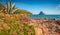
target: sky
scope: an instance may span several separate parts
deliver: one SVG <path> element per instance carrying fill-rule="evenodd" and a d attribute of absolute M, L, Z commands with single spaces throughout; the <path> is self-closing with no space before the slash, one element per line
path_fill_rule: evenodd
<path fill-rule="evenodd" d="M 39 14 L 41 12 L 39 11 L 43 11 L 45 14 L 60 14 L 60 0 L 12 0 L 13 3 L 15 3 L 17 8 L 24 10 L 26 10 L 34 14 Z M 0 0 L 1 3 L 3 1 L 1 0 Z M 5 0 L 4 1 L 5 3 Z"/>

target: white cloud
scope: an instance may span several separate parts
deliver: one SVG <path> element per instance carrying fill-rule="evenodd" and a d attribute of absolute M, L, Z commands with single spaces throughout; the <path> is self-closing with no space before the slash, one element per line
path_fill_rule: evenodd
<path fill-rule="evenodd" d="M 60 9 L 60 5 L 59 3 L 56 7 L 56 9 Z"/>

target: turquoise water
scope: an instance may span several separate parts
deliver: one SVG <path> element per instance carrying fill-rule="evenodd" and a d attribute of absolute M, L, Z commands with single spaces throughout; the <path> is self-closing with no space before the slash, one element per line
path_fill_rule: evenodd
<path fill-rule="evenodd" d="M 34 19 L 37 18 L 51 18 L 60 19 L 60 15 L 29 15 L 27 16 Z"/>

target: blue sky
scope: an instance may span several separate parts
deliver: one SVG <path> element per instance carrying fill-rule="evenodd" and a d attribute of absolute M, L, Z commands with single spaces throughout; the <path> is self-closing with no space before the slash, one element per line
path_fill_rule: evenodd
<path fill-rule="evenodd" d="M 40 11 L 42 11 L 46 14 L 60 14 L 60 0 L 12 0 L 12 2 L 16 4 L 16 7 L 20 8 L 18 9 L 28 10 L 28 11 L 33 13 L 34 14 L 39 14 Z M 2 0 L 0 0 L 0 1 L 1 1 Z M 4 1 L 5 1 L 6 0 L 4 0 Z"/>

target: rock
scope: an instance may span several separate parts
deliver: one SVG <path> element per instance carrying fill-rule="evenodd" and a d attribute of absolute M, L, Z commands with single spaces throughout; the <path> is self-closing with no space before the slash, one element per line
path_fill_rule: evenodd
<path fill-rule="evenodd" d="M 44 15 L 43 11 L 40 11 L 39 15 Z"/>
<path fill-rule="evenodd" d="M 56 23 L 60 25 L 60 20 L 55 21 L 58 22 Z"/>
<path fill-rule="evenodd" d="M 43 18 L 31 19 L 25 16 L 19 21 L 24 20 L 21 22 L 25 23 L 29 25 L 33 25 L 35 29 L 35 35 L 58 35 L 60 34 L 55 32 L 55 31 L 57 28 L 55 27 L 58 27 L 59 29 L 60 25 L 60 20 L 52 19 L 47 18 Z"/>

